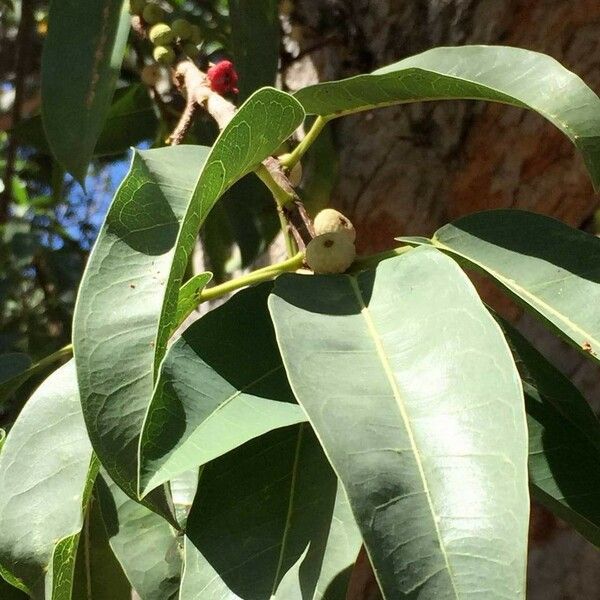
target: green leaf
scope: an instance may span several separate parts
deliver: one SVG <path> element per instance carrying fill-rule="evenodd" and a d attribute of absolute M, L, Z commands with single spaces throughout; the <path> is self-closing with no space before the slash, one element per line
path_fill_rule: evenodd
<path fill-rule="evenodd" d="M 549 509 L 571 525 L 596 546 L 600 546 L 600 422 L 575 386 L 537 351 L 522 335 L 502 319 L 500 323 L 514 352 L 523 378 L 529 435 L 529 476 L 532 495 Z"/>
<path fill-rule="evenodd" d="M 515 365 L 499 328 L 484 307 L 468 279 L 454 262 L 433 249 L 421 248 L 380 263 L 377 268 L 357 275 L 312 276 L 284 275 L 278 278 L 269 302 L 279 345 L 293 391 L 302 405 L 346 491 L 385 598 L 462 598 L 484 594 L 486 599 L 524 598 L 529 502 L 527 486 L 527 437 L 522 391 Z"/>
<path fill-rule="evenodd" d="M 169 349 L 161 366 L 160 374 L 146 418 L 140 444 L 140 490 L 144 493 L 194 467 L 200 466 L 256 437 L 273 429 L 305 421 L 306 415 L 295 402 L 284 371 L 267 308 L 267 298 L 273 284 L 266 283 L 240 292 L 223 305 L 211 311 L 193 323 Z"/>
<path fill-rule="evenodd" d="M 29 377 L 28 371 L 32 364 L 29 355 L 22 353 L 8 353 L 0 355 L 0 404 L 7 400 Z"/>
<path fill-rule="evenodd" d="M 240 99 L 244 100 L 261 87 L 274 85 L 276 79 L 279 56 L 280 26 L 277 0 L 229 0 L 229 12 L 231 23 L 231 41 L 235 66 L 239 76 Z"/>
<path fill-rule="evenodd" d="M 0 459 L 0 564 L 15 580 L 35 598 L 63 598 L 65 588 L 70 589 L 77 540 L 82 524 L 82 507 L 86 504 L 95 474 L 95 466 L 81 411 L 73 362 L 71 361 L 50 375 L 37 390 L 25 406 L 7 437 Z"/>
<path fill-rule="evenodd" d="M 181 586 L 181 600 L 234 597 L 243 600 L 259 600 L 301 598 L 306 600 L 320 598 L 331 581 L 354 562 L 361 543 L 360 537 L 345 498 L 314 434 L 306 423 L 269 432 L 207 465 L 203 470 L 198 490 L 188 521 L 185 548 L 186 565 Z M 278 588 L 285 574 L 296 565 L 296 572 L 287 578 L 285 593 L 279 593 Z M 296 563 L 304 555 L 299 570 Z"/>
<path fill-rule="evenodd" d="M 177 596 L 182 565 L 177 534 L 164 519 L 140 504 L 130 499 L 104 472 L 97 479 L 97 490 L 100 506 L 110 545 L 134 589 L 143 600 L 171 600 Z"/>
<path fill-rule="evenodd" d="M 177 301 L 180 284 L 201 223 L 222 193 L 276 149 L 301 122 L 303 114 L 297 102 L 287 94 L 267 88 L 257 92 L 241 107 L 210 150 L 202 147 L 182 146 L 135 153 L 130 172 L 117 193 L 87 264 L 79 292 L 74 319 L 74 344 L 84 416 L 94 449 L 113 480 L 134 499 L 137 493 L 137 449 L 144 416 L 152 395 L 153 377 L 164 354 L 167 340 L 176 326 Z M 147 498 L 154 508 L 166 516 L 168 512 L 163 500 Z"/>
<path fill-rule="evenodd" d="M 187 281 L 179 290 L 178 297 L 175 321 L 181 324 L 198 306 L 200 294 L 212 278 L 212 273 L 208 272 L 204 272 L 196 275 Z"/>
<path fill-rule="evenodd" d="M 134 84 L 117 90 L 94 150 L 94 156 L 101 156 L 117 154 L 127 151 L 130 147 L 144 140 L 154 138 L 158 124 L 152 101 L 149 96 L 146 87 L 140 84 Z M 19 122 L 13 131 L 16 138 L 21 144 L 31 146 L 45 154 L 51 154 L 43 127 L 41 116 L 36 116 Z"/>
<path fill-rule="evenodd" d="M 73 596 L 73 600 L 132 600 L 131 587 L 120 565 L 110 547 L 107 534 L 97 500 L 93 497 L 89 504 L 87 513 L 78 548 Z"/>
<path fill-rule="evenodd" d="M 42 117 L 48 143 L 56 160 L 80 182 L 84 181 L 87 169 L 110 106 L 120 69 L 130 25 L 130 17 L 123 0 L 81 0 L 76 2 L 51 2 L 49 14 L 48 35 L 45 41 L 42 57 Z"/>
<path fill-rule="evenodd" d="M 393 104 L 429 100 L 456 99 L 475 99 L 499 102 L 530 109 L 545 117 L 567 136 L 582 153 L 595 188 L 600 188 L 600 99 L 581 79 L 549 56 L 520 48 L 497 46 L 461 46 L 436 48 L 379 69 L 370 74 L 356 76 L 345 80 L 321 83 L 299 90 L 295 95 L 307 113 L 334 117 Z"/>
<path fill-rule="evenodd" d="M 528 310 L 532 312 L 585 355 L 600 361 L 600 248 L 600 238 L 577 230 L 549 217 L 518 210 L 495 210 L 474 214 L 460 219 L 438 230 L 430 243 L 489 276 Z M 398 238 L 412 244 L 420 242 L 409 238 Z"/>
<path fill-rule="evenodd" d="M 22 385 L 32 377 L 42 372 L 55 362 L 63 359 L 71 355 L 71 349 L 67 346 L 42 359 L 36 363 L 32 364 L 28 355 L 21 353 L 9 353 L 0 355 L 0 405 L 4 402 Z"/>

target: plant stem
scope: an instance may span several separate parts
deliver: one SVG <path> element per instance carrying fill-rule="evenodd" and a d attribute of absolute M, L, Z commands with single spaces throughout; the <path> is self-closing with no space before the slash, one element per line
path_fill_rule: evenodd
<path fill-rule="evenodd" d="M 329 120 L 328 118 L 322 116 L 318 116 L 305 136 L 295 149 L 290 153 L 279 158 L 282 165 L 289 170 L 298 162 L 314 142 L 322 130 Z"/>
<path fill-rule="evenodd" d="M 259 269 L 248 274 L 213 287 L 204 290 L 200 293 L 198 304 L 208 300 L 216 299 L 243 287 L 272 279 L 279 274 L 285 272 L 294 271 L 302 266 L 304 255 L 300 252 L 288 260 Z"/>
<path fill-rule="evenodd" d="M 282 234 L 284 238 L 288 258 L 293 257 L 297 249 L 291 234 L 287 219 L 283 211 L 284 206 L 291 203 L 295 198 L 294 194 L 289 192 L 282 188 L 265 165 L 262 163 L 256 167 L 255 172 L 271 193 L 276 203 L 279 221 Z"/>
<path fill-rule="evenodd" d="M 255 172 L 256 174 L 271 192 L 278 206 L 282 207 L 294 201 L 294 194 L 288 192 L 281 187 L 275 180 L 265 165 L 261 163 L 256 167 Z"/>
<path fill-rule="evenodd" d="M 70 358 L 73 353 L 73 344 L 68 344 L 50 355 L 43 358 L 39 361 L 31 366 L 30 368 L 36 372 L 46 367 L 63 358 Z"/>
<path fill-rule="evenodd" d="M 277 210 L 281 230 L 285 241 L 286 251 L 288 258 L 292 258 L 295 254 L 297 249 L 294 241 L 290 233 L 289 226 L 287 219 L 283 210 L 278 205 Z"/>

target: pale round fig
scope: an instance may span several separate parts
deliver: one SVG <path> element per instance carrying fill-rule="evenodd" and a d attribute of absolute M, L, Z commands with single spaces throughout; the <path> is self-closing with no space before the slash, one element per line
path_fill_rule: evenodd
<path fill-rule="evenodd" d="M 310 241 L 306 248 L 305 259 L 306 263 L 315 273 L 326 274 L 343 273 L 348 269 L 354 260 L 356 253 L 355 247 L 345 231 L 336 231 L 323 234 L 316 237 Z"/>
<path fill-rule="evenodd" d="M 165 23 L 158 23 L 151 27 L 149 34 L 149 38 L 152 43 L 156 46 L 166 46 L 170 44 L 174 41 L 175 37 L 174 33 L 169 25 Z"/>
<path fill-rule="evenodd" d="M 347 235 L 349 240 L 353 243 L 356 237 L 356 232 L 350 220 L 336 209 L 326 208 L 319 212 L 314 219 L 314 230 L 316 235 L 320 235 L 326 233 L 342 231 Z"/>

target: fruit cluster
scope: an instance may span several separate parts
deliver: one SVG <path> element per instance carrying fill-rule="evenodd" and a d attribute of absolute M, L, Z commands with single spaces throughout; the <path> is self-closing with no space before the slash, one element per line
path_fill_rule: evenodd
<path fill-rule="evenodd" d="M 170 25 L 165 22 L 166 13 L 158 4 L 144 0 L 130 0 L 130 14 L 138 15 L 149 27 L 148 37 L 154 46 L 153 57 L 159 63 L 166 66 L 173 64 L 176 58 L 175 48 L 179 49 L 187 56 L 194 59 L 199 53 L 198 45 L 202 42 L 202 35 L 199 27 L 182 18 L 174 19 Z"/>
<path fill-rule="evenodd" d="M 323 274 L 342 273 L 348 269 L 356 257 L 355 242 L 356 233 L 351 221 L 337 210 L 328 208 L 319 212 L 315 218 L 314 223 L 315 236 L 306 247 L 305 260 L 307 264 L 314 272 Z"/>

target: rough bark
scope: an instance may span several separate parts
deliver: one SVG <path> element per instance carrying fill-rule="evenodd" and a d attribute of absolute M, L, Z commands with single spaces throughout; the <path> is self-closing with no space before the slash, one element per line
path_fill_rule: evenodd
<path fill-rule="evenodd" d="M 598 206 L 580 157 L 566 138 L 538 115 L 515 108 L 471 102 L 437 102 L 399 106 L 366 112 L 333 123 L 340 175 L 331 199 L 357 226 L 359 251 L 378 251 L 391 246 L 396 235 L 428 235 L 441 225 L 461 215 L 488 208 L 515 207 L 551 215 L 579 228 Z M 296 0 L 290 15 L 288 47 L 301 56 L 289 63 L 283 80 L 291 89 L 319 81 L 363 73 L 435 46 L 482 43 L 520 46 L 550 54 L 583 78 L 594 89 L 600 92 L 600 2 L 591 0 Z M 600 553 L 537 506 L 533 509 L 529 580 L 529 598 L 549 600 L 582 600 L 600 598 Z M 505 314 L 513 318 L 544 353 L 568 374 L 596 406 L 600 406 L 599 371 L 550 337 L 533 319 L 522 317 L 515 306 L 498 298 L 487 283 L 478 282 L 484 296 Z"/>

